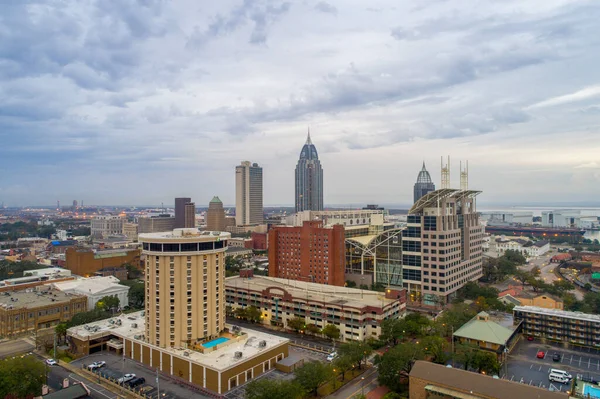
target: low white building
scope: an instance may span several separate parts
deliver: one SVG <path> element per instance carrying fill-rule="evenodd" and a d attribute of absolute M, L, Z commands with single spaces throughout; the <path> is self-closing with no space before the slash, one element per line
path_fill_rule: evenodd
<path fill-rule="evenodd" d="M 64 277 L 68 277 L 72 275 L 71 270 L 58 267 L 52 267 L 48 268 L 28 270 L 23 271 L 23 277 L 30 276 L 34 276 L 41 277 L 43 276 L 55 278 Z"/>
<path fill-rule="evenodd" d="M 503 236 L 494 240 L 496 249 L 500 255 L 509 250 L 515 251 L 520 253 L 527 257 L 538 257 L 543 255 L 550 250 L 550 244 L 547 240 L 533 241 L 528 239 Z"/>
<path fill-rule="evenodd" d="M 128 294 L 130 287 L 119 284 L 119 279 L 113 276 L 107 276 L 103 277 L 96 277 L 84 278 L 77 280 L 62 282 L 52 284 L 53 287 L 64 292 L 83 295 L 87 296 L 88 300 L 88 310 L 94 309 L 98 301 L 107 296 L 113 296 L 119 298 L 120 307 L 128 306 Z"/>

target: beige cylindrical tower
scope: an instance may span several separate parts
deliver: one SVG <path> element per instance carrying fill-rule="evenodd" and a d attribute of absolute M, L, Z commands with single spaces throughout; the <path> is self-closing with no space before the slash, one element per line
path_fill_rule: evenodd
<path fill-rule="evenodd" d="M 138 240 L 143 244 L 143 252 L 146 256 L 146 296 L 145 313 L 147 342 L 160 347 L 186 347 L 190 343 L 218 336 L 225 326 L 225 252 L 227 248 L 227 240 L 231 237 L 230 233 L 202 231 L 195 229 L 176 229 L 171 232 L 140 234 Z"/>

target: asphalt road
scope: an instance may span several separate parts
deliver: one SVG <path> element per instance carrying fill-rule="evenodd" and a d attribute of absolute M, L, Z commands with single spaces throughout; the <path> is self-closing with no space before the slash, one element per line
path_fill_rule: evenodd
<path fill-rule="evenodd" d="M 334 399 L 350 399 L 356 396 L 364 393 L 365 395 L 372 390 L 376 389 L 379 385 L 377 380 L 378 376 L 378 368 L 372 367 L 337 391 L 331 395 L 327 396 L 327 398 Z"/>
<path fill-rule="evenodd" d="M 107 390 L 101 386 L 93 382 L 88 379 L 72 373 L 58 365 L 54 366 L 47 366 L 48 372 L 48 384 L 52 389 L 57 390 L 61 388 L 63 380 L 67 377 L 70 381 L 70 385 L 76 382 L 83 382 L 90 390 L 92 398 L 99 399 L 116 399 L 117 395 Z"/>
<path fill-rule="evenodd" d="M 0 358 L 3 358 L 30 352 L 34 350 L 34 345 L 25 341 L 26 340 L 19 339 L 7 341 L 0 343 Z"/>

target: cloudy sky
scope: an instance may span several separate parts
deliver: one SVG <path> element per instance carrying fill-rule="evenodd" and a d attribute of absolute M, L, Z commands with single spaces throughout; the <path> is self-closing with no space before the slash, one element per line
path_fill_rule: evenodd
<path fill-rule="evenodd" d="M 48 1 L 5 0 L 0 2 L 0 202 L 11 205 L 66 203 L 78 198 L 88 204 L 168 204 L 176 196 L 190 196 L 201 206 L 218 194 L 227 205 L 234 202 L 234 166 L 244 159 L 263 165 L 265 205 L 293 204 L 294 169 L 308 126 L 324 167 L 325 204 L 410 203 L 413 185 L 423 160 L 439 185 L 440 156 L 451 155 L 453 185 L 458 185 L 459 160 L 470 160 L 470 188 L 483 190 L 479 204 L 600 200 L 600 0 L 337 0 L 318 1 L 245 0 L 133 1 L 128 0 Z"/>

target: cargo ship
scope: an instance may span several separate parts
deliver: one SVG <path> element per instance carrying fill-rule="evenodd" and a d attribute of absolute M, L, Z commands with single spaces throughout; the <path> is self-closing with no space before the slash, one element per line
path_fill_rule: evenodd
<path fill-rule="evenodd" d="M 501 234 L 508 235 L 522 235 L 538 237 L 563 237 L 582 236 L 586 233 L 584 229 L 572 228 L 561 228 L 539 227 L 517 226 L 489 226 L 485 226 L 485 232 L 497 235 Z"/>

